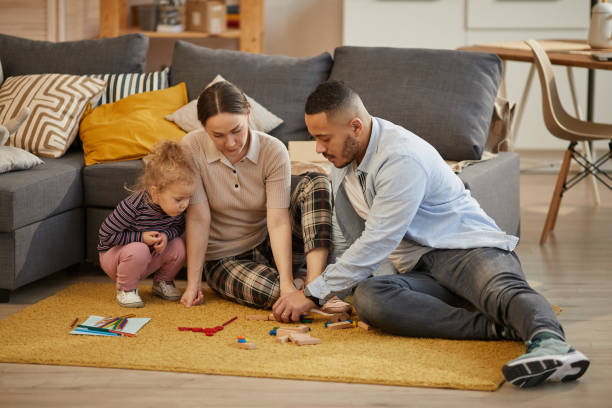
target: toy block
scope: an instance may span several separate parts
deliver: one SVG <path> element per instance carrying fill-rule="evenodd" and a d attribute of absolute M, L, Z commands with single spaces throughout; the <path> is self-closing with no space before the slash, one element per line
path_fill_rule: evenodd
<path fill-rule="evenodd" d="M 333 323 L 335 323 L 348 320 L 351 317 L 346 313 L 336 313 L 338 314 L 334 314 L 328 318 Z"/>
<path fill-rule="evenodd" d="M 266 321 L 270 320 L 268 315 L 258 314 L 254 314 L 256 315 L 246 315 L 246 320 L 262 321 Z"/>
<path fill-rule="evenodd" d="M 327 324 L 326 328 L 333 330 L 340 329 L 344 329 L 352 327 L 354 327 L 353 322 L 349 320 L 344 321 L 330 324 Z"/>
<path fill-rule="evenodd" d="M 238 348 L 250 350 L 253 349 L 257 348 L 256 347 L 254 343 L 236 343 L 236 345 Z"/>
<path fill-rule="evenodd" d="M 309 327 L 304 325 L 299 325 L 301 326 L 294 326 L 280 327 L 280 329 L 295 332 L 302 333 L 306 333 L 311 330 L 310 329 Z"/>
<path fill-rule="evenodd" d="M 285 336 L 276 337 L 276 342 L 279 343 L 283 344 L 289 341 L 289 335 L 285 335 Z"/>
<path fill-rule="evenodd" d="M 357 325 L 361 328 L 365 330 L 371 330 L 372 328 L 371 326 L 366 323 L 362 321 L 359 321 Z"/>
<path fill-rule="evenodd" d="M 276 330 L 276 336 L 281 336 L 288 335 L 292 333 L 306 333 L 310 330 L 308 326 L 300 325 L 302 326 L 288 327 L 281 327 L 277 329 Z"/>
<path fill-rule="evenodd" d="M 306 333 L 291 333 L 293 334 L 289 335 L 290 340 L 300 346 L 305 345 L 313 345 L 320 344 L 321 340 L 318 338 L 313 337 Z"/>

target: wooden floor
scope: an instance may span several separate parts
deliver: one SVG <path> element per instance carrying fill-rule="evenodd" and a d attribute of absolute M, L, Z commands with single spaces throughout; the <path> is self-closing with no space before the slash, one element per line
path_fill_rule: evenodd
<path fill-rule="evenodd" d="M 120 404 L 127 407 L 175 406 L 186 407 L 217 406 L 240 407 L 346 407 L 397 406 L 434 407 L 438 406 L 465 407 L 517 406 L 526 407 L 612 407 L 611 388 L 612 352 L 612 191 L 600 189 L 603 204 L 598 207 L 592 205 L 589 184 L 583 182 L 565 195 L 556 229 L 545 247 L 537 245 L 555 178 L 554 174 L 521 174 L 522 234 L 518 252 L 529 281 L 553 303 L 563 307 L 560 318 L 571 344 L 591 358 L 591 367 L 581 381 L 569 384 L 553 384 L 530 390 L 519 390 L 506 383 L 496 392 L 481 392 L 266 379 L 76 367 L 0 364 L 0 407 L 24 407 L 107 406 Z M 10 304 L 0 304 L 0 319 L 17 312 L 23 308 L 77 281 L 107 281 L 103 275 L 76 275 L 62 272 L 18 290 L 13 294 Z"/>

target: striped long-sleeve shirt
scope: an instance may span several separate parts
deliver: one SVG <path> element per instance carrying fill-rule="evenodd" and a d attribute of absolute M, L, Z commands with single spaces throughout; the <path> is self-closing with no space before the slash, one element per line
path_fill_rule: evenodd
<path fill-rule="evenodd" d="M 166 214 L 157 204 L 153 203 L 149 194 L 145 190 L 133 194 L 122 200 L 116 208 L 105 220 L 102 224 L 99 231 L 99 242 L 96 250 L 101 252 L 106 251 L 115 246 L 127 244 L 133 242 L 142 242 L 142 233 L 148 231 L 164 232 L 167 236 L 169 241 L 183 234 L 185 227 L 185 218 L 184 213 L 173 217 Z"/>

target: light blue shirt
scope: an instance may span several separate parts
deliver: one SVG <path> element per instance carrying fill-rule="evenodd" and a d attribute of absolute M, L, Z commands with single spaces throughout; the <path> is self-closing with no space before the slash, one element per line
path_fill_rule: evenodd
<path fill-rule="evenodd" d="M 307 286 L 310 294 L 320 299 L 325 299 L 351 288 L 374 273 L 404 238 L 432 248 L 449 249 L 463 249 L 483 247 L 494 247 L 509 251 L 513 250 L 518 242 L 518 238 L 502 232 L 491 217 L 486 214 L 457 175 L 453 173 L 433 146 L 411 132 L 386 120 L 373 117 L 370 140 L 364 157 L 356 171 L 366 173 L 365 199 L 370 209 L 362 235 L 316 278 Z M 331 179 L 334 198 L 350 166 L 338 169 L 332 166 Z"/>

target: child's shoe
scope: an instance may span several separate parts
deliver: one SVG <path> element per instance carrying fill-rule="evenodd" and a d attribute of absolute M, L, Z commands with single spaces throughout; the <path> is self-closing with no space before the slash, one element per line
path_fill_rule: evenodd
<path fill-rule="evenodd" d="M 173 301 L 177 301 L 182 297 L 182 293 L 179 289 L 175 287 L 174 281 L 168 281 L 170 282 L 162 281 L 154 281 L 152 289 L 153 294 L 162 298 L 166 300 Z"/>
<path fill-rule="evenodd" d="M 133 308 L 140 308 L 144 307 L 144 303 L 138 294 L 138 290 L 136 289 L 129 291 L 117 290 L 117 293 L 116 297 L 118 302 L 122 307 Z"/>

